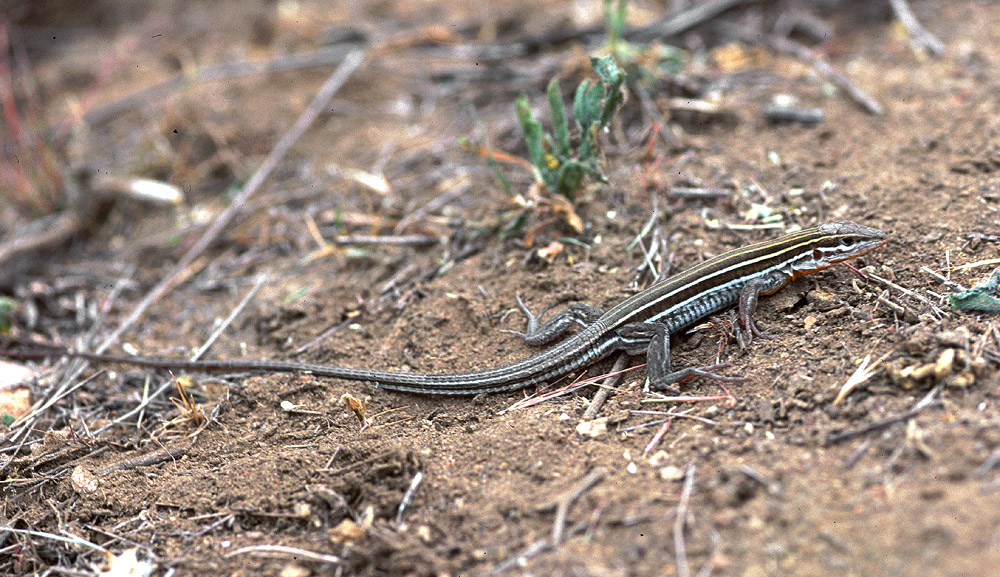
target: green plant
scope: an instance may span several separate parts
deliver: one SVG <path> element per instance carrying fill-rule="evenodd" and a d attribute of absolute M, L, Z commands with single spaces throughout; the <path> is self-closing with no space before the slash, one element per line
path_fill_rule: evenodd
<path fill-rule="evenodd" d="M 549 83 L 547 91 L 552 125 L 552 133 L 543 131 L 541 124 L 533 118 L 527 96 L 521 94 L 516 103 L 518 117 L 537 181 L 550 192 L 561 194 L 572 201 L 586 176 L 602 183 L 607 181 L 600 167 L 597 138 L 598 132 L 608 125 L 623 101 L 622 85 L 626 77 L 610 55 L 590 60 L 599 78 L 595 83 L 585 79 L 576 89 L 573 105 L 573 115 L 579 134 L 574 146 L 558 80 L 554 79 Z"/>
<path fill-rule="evenodd" d="M 607 32 L 606 47 L 610 53 L 619 57 L 617 61 L 622 62 L 623 52 L 632 49 L 624 39 L 624 35 L 626 20 L 626 0 L 604 0 L 604 15 Z"/>
<path fill-rule="evenodd" d="M 604 0 L 603 8 L 606 31 L 606 40 L 599 53 L 612 55 L 619 66 L 623 68 L 630 84 L 638 82 L 646 84 L 646 89 L 654 89 L 656 83 L 665 78 L 678 74 L 683 69 L 686 58 L 685 52 L 676 47 L 655 43 L 636 45 L 625 39 L 627 0 Z"/>
<path fill-rule="evenodd" d="M 5 333 L 10 330 L 11 322 L 11 318 L 13 315 L 16 302 L 14 300 L 7 297 L 0 296 L 0 333 Z"/>

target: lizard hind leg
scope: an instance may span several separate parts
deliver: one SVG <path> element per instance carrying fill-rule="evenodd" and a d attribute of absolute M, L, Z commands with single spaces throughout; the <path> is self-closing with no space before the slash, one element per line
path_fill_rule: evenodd
<path fill-rule="evenodd" d="M 585 327 L 591 324 L 603 315 L 604 311 L 594 306 L 583 304 L 574 304 L 554 315 L 542 324 L 539 319 L 545 311 L 537 316 L 532 313 L 519 296 L 515 296 L 518 306 L 527 319 L 527 326 L 524 333 L 515 331 L 503 330 L 509 333 L 518 335 L 529 345 L 535 346 L 547 344 L 555 340 L 574 325 Z"/>

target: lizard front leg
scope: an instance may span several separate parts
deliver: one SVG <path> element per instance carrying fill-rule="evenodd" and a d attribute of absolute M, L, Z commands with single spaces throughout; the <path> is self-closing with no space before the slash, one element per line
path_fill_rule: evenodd
<path fill-rule="evenodd" d="M 756 309 L 760 294 L 772 294 L 789 282 L 788 276 L 783 273 L 777 271 L 768 275 L 750 280 L 744 287 L 738 302 L 738 312 L 742 325 L 742 330 L 745 337 L 745 344 L 749 345 L 752 341 L 754 336 L 764 339 L 772 339 L 777 338 L 758 328 L 752 317 Z M 743 348 L 743 342 L 741 338 L 741 348 Z"/>
<path fill-rule="evenodd" d="M 672 385 L 696 377 L 702 377 L 721 382 L 743 382 L 749 379 L 742 377 L 732 377 L 716 374 L 714 370 L 728 366 L 728 363 L 715 364 L 700 368 L 694 367 L 671 371 L 670 348 L 670 335 L 664 324 L 652 322 L 638 322 L 627 324 L 618 329 L 619 348 L 632 355 L 641 354 L 645 349 L 649 381 L 652 388 L 674 392 L 680 392 Z"/>

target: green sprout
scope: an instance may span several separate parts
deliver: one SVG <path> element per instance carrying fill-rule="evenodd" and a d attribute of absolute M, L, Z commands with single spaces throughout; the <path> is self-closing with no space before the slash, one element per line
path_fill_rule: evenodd
<path fill-rule="evenodd" d="M 554 79 L 549 83 L 547 93 L 552 124 L 552 133 L 543 132 L 541 124 L 532 117 L 527 96 L 521 94 L 516 103 L 517 113 L 536 178 L 549 192 L 560 194 L 572 201 L 586 177 L 602 183 L 608 182 L 600 167 L 597 138 L 598 132 L 607 126 L 623 102 L 622 85 L 626 77 L 610 55 L 590 60 L 599 78 L 595 83 L 585 79 L 576 89 L 573 105 L 573 116 L 580 136 L 574 146 L 558 80 Z"/>
<path fill-rule="evenodd" d="M 7 297 L 0 297 L 0 333 L 5 333 L 9 331 L 11 326 L 11 317 L 13 316 L 15 305 L 15 301 Z"/>

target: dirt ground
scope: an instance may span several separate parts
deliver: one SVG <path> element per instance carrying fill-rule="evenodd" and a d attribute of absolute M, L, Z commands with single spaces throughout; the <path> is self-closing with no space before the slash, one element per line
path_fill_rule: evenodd
<path fill-rule="evenodd" d="M 586 227 L 579 234 L 541 205 L 526 213 L 532 241 L 497 230 L 524 209 L 505 191 L 489 162 L 458 139 L 526 158 L 513 102 L 524 91 L 542 117 L 545 85 L 557 74 L 566 92 L 591 74 L 585 55 L 602 43 L 537 43 L 528 53 L 501 58 L 457 50 L 464 45 L 503 45 L 602 23 L 598 2 L 448 2 L 396 1 L 216 3 L 177 0 L 124 10 L 116 3 L 41 2 L 7 21 L 16 70 L 13 95 L 69 181 L 138 176 L 170 182 L 185 191 L 185 204 L 164 209 L 122 199 L 67 247 L 0 272 L 15 308 L 8 334 L 91 347 L 121 323 L 248 180 L 338 64 L 209 80 L 191 76 L 200 67 L 234 61 L 269 61 L 354 40 L 366 50 L 363 62 L 237 218 L 111 351 L 188 357 L 246 296 L 261 272 L 268 280 L 207 354 L 213 358 L 274 359 L 429 372 L 482 369 L 535 353 L 507 331 L 524 328 L 513 299 L 520 294 L 535 311 L 580 301 L 607 308 L 651 282 L 642 248 L 663 242 L 652 262 L 668 275 L 725 250 L 778 235 L 782 229 L 844 218 L 884 229 L 892 242 L 855 262 L 868 280 L 841 266 L 797 281 L 760 304 L 756 321 L 778 338 L 725 346 L 722 372 L 751 379 L 723 390 L 711 380 L 686 382 L 683 401 L 661 402 L 643 390 L 644 368 L 626 373 L 594 421 L 583 421 L 594 386 L 519 409 L 528 391 L 461 399 L 419 397 L 305 375 L 188 375 L 190 399 L 209 419 L 202 426 L 168 399 L 178 396 L 167 373 L 130 367 L 88 368 L 61 390 L 66 361 L 33 362 L 32 403 L 60 397 L 24 430 L 4 425 L 0 456 L 3 502 L 0 535 L 0 574 L 89 574 L 106 559 L 83 540 L 119 555 L 132 547 L 162 575 L 734 575 L 995 575 L 1000 564 L 1000 417 L 997 388 L 1000 334 L 993 316 L 952 310 L 930 269 L 968 288 L 990 275 L 1000 243 L 1000 4 L 915 1 L 914 13 L 947 47 L 940 59 L 915 50 L 887 6 L 859 2 L 787 3 L 780 9 L 830 25 L 830 37 L 814 49 L 886 109 L 870 115 L 801 60 L 741 44 L 718 44 L 721 33 L 706 25 L 673 39 L 686 56 L 672 93 L 652 95 L 675 142 L 648 135 L 653 121 L 633 97 L 602 140 L 607 185 L 587 185 L 573 205 Z M 720 351 L 720 331 L 704 328 L 673 340 L 677 366 L 711 365 Z M 818 126 L 768 124 L 761 111 L 779 93 L 826 114 Z M 429 235 L 433 244 L 320 246 L 318 235 Z M 47 209 L 10 197 L 0 212 L 0 237 L 9 236 Z M 670 104 L 684 86 L 714 84 L 717 110 L 692 112 Z M 120 111 L 107 106 L 178 74 L 191 80 Z M 521 165 L 498 162 L 513 194 L 531 200 L 532 175 Z M 871 377 L 836 403 L 838 394 L 866 356 L 877 365 Z M 668 2 L 630 5 L 630 22 L 644 23 L 665 13 Z M 729 189 L 722 198 L 693 200 L 670 194 L 675 187 Z M 8 106 L 4 163 L 34 162 L 13 140 Z M 367 403 L 364 428 L 342 398 L 346 392 Z M 611 359 L 589 368 L 588 378 L 609 372 Z M 46 199 L 44 171 L 33 189 Z M 566 501 L 583 481 L 601 479 Z M 537 252 L 561 240 L 562 253 Z M 565 537 L 552 543 L 562 518 Z"/>

